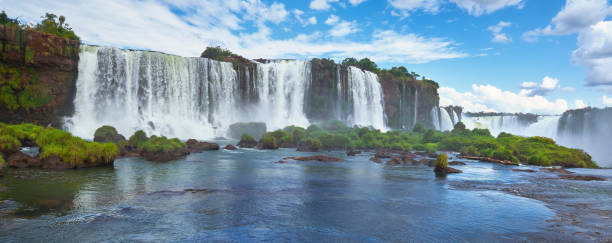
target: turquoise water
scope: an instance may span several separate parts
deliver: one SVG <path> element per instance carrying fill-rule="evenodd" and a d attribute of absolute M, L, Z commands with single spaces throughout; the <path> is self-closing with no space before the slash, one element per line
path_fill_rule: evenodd
<path fill-rule="evenodd" d="M 236 151 L 216 151 L 193 154 L 181 160 L 164 163 L 149 162 L 139 158 L 127 158 L 116 160 L 114 167 L 63 171 L 9 170 L 1 181 L 2 185 L 0 211 L 0 241 L 206 241 L 407 241 L 455 241 L 530 240 L 530 233 L 547 231 L 547 221 L 556 214 L 542 202 L 495 190 L 457 189 L 452 184 L 464 182 L 480 182 L 506 184 L 526 182 L 525 173 L 512 172 L 509 167 L 475 162 L 453 167 L 464 170 L 463 174 L 449 175 L 445 178 L 435 177 L 432 168 L 424 166 L 388 166 L 369 162 L 370 154 L 366 153 L 353 157 L 347 157 L 341 152 L 326 152 L 321 154 L 342 157 L 347 161 L 335 163 L 289 161 L 285 163 L 275 163 L 284 157 L 313 154 L 297 152 L 293 149 L 266 151 L 240 149 Z M 197 189 L 193 193 L 185 189 Z"/>

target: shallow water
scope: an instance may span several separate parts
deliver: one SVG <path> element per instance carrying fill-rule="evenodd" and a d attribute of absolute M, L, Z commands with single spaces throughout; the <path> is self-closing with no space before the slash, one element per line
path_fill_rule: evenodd
<path fill-rule="evenodd" d="M 437 179 L 429 166 L 387 166 L 370 162 L 368 152 L 351 158 L 340 152 L 327 152 L 323 154 L 345 158 L 345 162 L 330 163 L 289 161 L 285 163 L 275 163 L 284 157 L 310 154 L 288 149 L 273 151 L 241 149 L 236 151 L 218 151 L 193 154 L 181 160 L 165 163 L 152 163 L 139 158 L 127 158 L 116 160 L 114 167 L 63 171 L 9 170 L 1 181 L 2 185 L 0 211 L 0 241 L 203 241 L 375 241 L 498 241 L 531 240 L 533 236 L 550 230 L 548 221 L 555 216 L 555 212 L 544 202 L 497 190 L 456 186 L 465 183 L 510 185 L 529 182 L 531 175 L 511 171 L 512 167 L 468 161 L 466 166 L 453 166 L 465 172 Z M 604 187 L 604 191 L 588 192 L 609 201 L 612 193 Z M 200 190 L 186 193 L 185 189 Z"/>

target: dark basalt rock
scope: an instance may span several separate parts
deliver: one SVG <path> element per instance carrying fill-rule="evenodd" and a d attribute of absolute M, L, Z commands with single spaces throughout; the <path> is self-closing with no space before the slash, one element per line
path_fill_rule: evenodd
<path fill-rule="evenodd" d="M 187 150 L 192 153 L 198 153 L 204 151 L 217 150 L 221 149 L 219 145 L 215 143 L 203 142 L 198 141 L 194 139 L 190 139 L 186 141 L 187 146 Z"/>
<path fill-rule="evenodd" d="M 371 156 L 370 161 L 372 161 L 376 163 L 382 163 L 381 159 L 380 159 L 376 157 L 372 157 Z"/>
<path fill-rule="evenodd" d="M 416 153 L 414 154 L 424 157 L 436 158 L 437 156 L 437 154 L 435 153 L 430 153 L 421 151 L 417 151 L 418 152 L 414 152 Z"/>
<path fill-rule="evenodd" d="M 348 151 L 347 154 L 346 152 L 347 156 L 354 156 L 358 154 L 361 154 L 361 151 L 356 151 L 350 150 L 352 151 Z"/>
<path fill-rule="evenodd" d="M 451 167 L 441 168 L 436 167 L 434 170 L 435 173 L 438 174 L 442 175 L 446 174 L 457 173 L 462 173 L 462 171 Z"/>
<path fill-rule="evenodd" d="M 228 144 L 224 147 L 224 149 L 229 150 L 235 150 L 237 149 L 234 145 Z"/>
<path fill-rule="evenodd" d="M 7 160 L 7 165 L 11 168 L 40 168 L 41 166 L 41 162 L 40 158 L 36 157 L 31 157 L 26 154 L 22 152 L 16 152 L 11 155 Z"/>
<path fill-rule="evenodd" d="M 287 160 L 292 159 L 290 160 L 305 161 L 311 161 L 330 162 L 338 162 L 343 161 L 343 159 L 329 156 L 321 155 L 312 155 L 314 156 L 295 157 L 288 157 L 283 159 L 283 160 Z"/>
<path fill-rule="evenodd" d="M 151 152 L 143 151 L 141 152 L 141 156 L 150 161 L 161 162 L 165 162 L 169 161 L 176 160 L 189 154 L 190 153 L 188 149 L 186 148 L 180 148 L 182 149 L 177 149 L 172 151 L 166 152 Z"/>
<path fill-rule="evenodd" d="M 606 179 L 599 177 L 587 175 L 586 176 L 576 175 L 571 175 L 565 174 L 563 175 L 559 175 L 559 178 L 564 179 L 573 180 L 592 181 L 605 181 Z"/>
<path fill-rule="evenodd" d="M 460 155 L 459 158 L 472 160 L 476 160 L 484 162 L 499 163 L 497 164 L 508 165 L 519 165 L 519 163 L 508 160 L 500 160 L 492 158 L 486 157 L 472 156 L 468 156 Z"/>
<path fill-rule="evenodd" d="M 449 162 L 449 165 L 466 165 L 466 163 L 458 161 L 453 161 Z"/>
<path fill-rule="evenodd" d="M 536 172 L 535 170 L 527 169 L 512 169 L 512 171 L 519 172 L 526 172 L 531 173 Z"/>
<path fill-rule="evenodd" d="M 566 174 L 570 174 L 574 173 L 574 172 L 567 170 L 563 168 L 540 168 L 540 170 L 551 172 L 558 173 Z"/>
<path fill-rule="evenodd" d="M 401 158 L 395 157 L 391 159 L 385 164 L 390 165 L 398 165 L 403 164 L 403 160 Z"/>
<path fill-rule="evenodd" d="M 390 158 L 392 157 L 392 153 L 388 151 L 380 150 L 378 150 L 377 152 L 376 150 L 375 157 L 380 158 Z"/>
<path fill-rule="evenodd" d="M 434 167 L 436 163 L 436 160 L 426 159 L 422 159 L 418 161 L 419 164 L 426 165 L 430 167 Z"/>

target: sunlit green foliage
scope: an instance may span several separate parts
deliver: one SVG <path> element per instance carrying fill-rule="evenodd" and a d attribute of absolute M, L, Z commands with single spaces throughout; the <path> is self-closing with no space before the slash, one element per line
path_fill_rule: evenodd
<path fill-rule="evenodd" d="M 41 158 L 45 159 L 51 156 L 58 156 L 62 162 L 69 163 L 74 167 L 81 166 L 88 163 L 108 163 L 112 162 L 119 152 L 117 146 L 111 143 L 103 143 L 89 142 L 77 137 L 72 136 L 67 132 L 53 128 L 45 128 L 31 124 L 10 125 L 0 124 L 0 138 L 4 141 L 11 141 L 8 143 L 0 142 L 6 146 L 10 145 L 11 147 L 20 146 L 25 141 L 34 141 L 41 151 Z"/>
<path fill-rule="evenodd" d="M 275 136 L 269 133 L 267 133 L 262 137 L 261 142 L 263 146 L 262 148 L 265 149 L 275 149 L 279 147 L 276 140 Z"/>
<path fill-rule="evenodd" d="M 222 60 L 222 59 L 227 57 L 231 57 L 235 55 L 230 51 L 219 46 L 215 46 L 217 47 L 206 47 L 205 51 L 201 53 L 201 57 L 207 58 L 215 60 Z"/>
<path fill-rule="evenodd" d="M 16 138 L 12 136 L 8 135 L 0 135 L 0 154 L 7 154 L 12 153 L 17 151 L 21 148 L 21 144 L 19 140 Z"/>
<path fill-rule="evenodd" d="M 445 153 L 441 153 L 443 154 L 439 154 L 436 160 L 436 165 L 435 163 L 436 169 L 441 171 L 448 167 L 448 155 Z"/>
<path fill-rule="evenodd" d="M 67 23 L 65 23 L 65 16 L 59 16 L 59 20 L 56 14 L 50 13 L 46 13 L 45 16 L 42 16 L 42 21 L 34 27 L 35 30 L 62 37 L 67 39 L 74 40 L 79 40 L 79 38 L 72 30 Z"/>
<path fill-rule="evenodd" d="M 152 152 L 156 153 L 161 152 L 167 153 L 178 149 L 185 148 L 187 145 L 176 138 L 169 139 L 164 136 L 159 137 L 153 134 L 147 141 L 143 143 L 142 147 L 142 151 L 147 152 Z"/>
<path fill-rule="evenodd" d="M 132 147 L 134 149 L 139 150 L 144 144 L 148 139 L 148 138 L 145 132 L 141 130 L 138 130 L 130 137 L 128 141 L 128 145 Z"/>
<path fill-rule="evenodd" d="M 254 137 L 250 136 L 250 135 L 245 133 L 245 134 L 242 135 L 241 140 L 242 141 L 243 141 L 248 144 L 257 143 L 257 142 Z"/>

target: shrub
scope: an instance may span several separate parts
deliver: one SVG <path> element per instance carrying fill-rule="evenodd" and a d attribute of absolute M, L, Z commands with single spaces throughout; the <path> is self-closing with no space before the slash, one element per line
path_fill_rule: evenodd
<path fill-rule="evenodd" d="M 492 137 L 492 136 L 489 130 L 487 129 L 483 129 L 475 128 L 472 130 L 472 134 L 477 136 L 481 136 Z"/>
<path fill-rule="evenodd" d="M 59 21 L 60 22 L 56 21 L 57 15 L 51 13 L 47 13 L 40 18 L 44 19 L 38 24 L 34 28 L 35 30 L 62 37 L 67 39 L 74 40 L 79 40 L 79 38 L 72 30 L 67 23 L 65 23 L 65 16 L 59 16 Z"/>
<path fill-rule="evenodd" d="M 480 154 L 475 146 L 471 145 L 470 146 L 464 147 L 459 151 L 462 155 L 473 156 L 480 156 Z"/>
<path fill-rule="evenodd" d="M 117 130 L 113 127 L 111 126 L 105 125 L 95 130 L 94 137 L 107 137 L 111 136 L 118 135 L 118 134 Z"/>
<path fill-rule="evenodd" d="M 202 51 L 201 57 L 216 60 L 221 60 L 226 57 L 231 57 L 235 55 L 230 51 L 219 46 L 215 46 L 217 47 L 206 47 L 206 48 L 203 53 Z"/>
<path fill-rule="evenodd" d="M 415 124 L 412 130 L 412 131 L 417 133 L 421 133 L 421 134 L 426 132 L 426 129 L 424 124 L 420 122 L 419 122 Z"/>
<path fill-rule="evenodd" d="M 493 158 L 501 160 L 506 160 L 518 162 L 518 159 L 514 156 L 513 156 L 511 151 L 507 149 L 503 148 L 499 148 L 493 152 Z"/>
<path fill-rule="evenodd" d="M 140 130 L 138 130 L 129 138 L 128 143 L 132 148 L 138 149 L 142 148 L 142 147 L 147 140 L 149 139 L 144 131 Z"/>
<path fill-rule="evenodd" d="M 314 139 L 310 140 L 310 141 L 312 145 L 312 149 L 316 151 L 320 150 L 322 148 L 322 144 L 320 140 L 318 139 Z"/>
<path fill-rule="evenodd" d="M 466 127 L 464 123 L 463 122 L 459 122 L 455 124 L 453 129 L 452 132 L 455 133 L 465 133 L 469 131 Z"/>
<path fill-rule="evenodd" d="M 0 135 L 0 154 L 8 154 L 13 153 L 17 151 L 21 148 L 21 142 L 17 139 L 15 137 L 7 135 Z"/>
<path fill-rule="evenodd" d="M 244 133 L 246 134 L 243 134 L 240 141 L 242 142 L 249 143 L 257 143 L 257 142 L 254 137 L 250 136 L 251 135 Z"/>
<path fill-rule="evenodd" d="M 269 134 L 264 134 L 264 135 L 261 140 L 263 150 L 264 149 L 277 149 L 278 147 L 275 137 Z"/>
<path fill-rule="evenodd" d="M 426 152 L 431 153 L 435 153 L 438 149 L 438 145 L 434 143 L 427 143 L 426 145 L 425 143 L 424 149 Z"/>
<path fill-rule="evenodd" d="M 441 153 L 443 154 L 438 155 L 436 162 L 436 170 L 441 171 L 448 167 L 448 155 L 445 153 Z"/>
<path fill-rule="evenodd" d="M 177 139 L 178 138 L 169 139 L 164 136 L 160 137 L 153 135 L 142 145 L 142 150 L 146 152 L 163 152 L 165 153 L 177 150 L 186 147 L 186 144 Z"/>
<path fill-rule="evenodd" d="M 1 171 L 5 163 L 5 161 L 2 154 L 0 154 L 0 171 Z"/>

